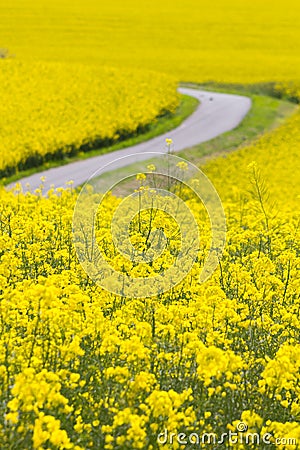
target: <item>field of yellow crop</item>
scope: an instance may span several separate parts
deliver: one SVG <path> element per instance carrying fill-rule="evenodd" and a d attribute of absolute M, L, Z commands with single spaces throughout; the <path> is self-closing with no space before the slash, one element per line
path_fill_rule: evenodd
<path fill-rule="evenodd" d="M 0 46 L 8 48 L 12 55 L 19 59 L 84 62 L 112 66 L 149 69 L 172 74 L 182 81 L 225 81 L 247 83 L 262 81 L 287 80 L 296 80 L 300 78 L 300 27 L 300 8 L 298 0 L 216 0 L 212 2 L 205 0 L 155 0 L 149 1 L 127 0 L 114 0 L 109 2 L 94 0 L 54 0 L 50 2 L 46 0 L 11 0 L 9 7 L 4 1 L 0 6 Z"/>
<path fill-rule="evenodd" d="M 151 4 L 130 0 L 125 4 L 120 0 L 107 3 L 94 0 L 54 1 L 13 0 L 10 6 L 0 5 L 0 50 L 7 48 L 12 60 L 2 60 L 0 68 L 1 120 L 0 175 L 5 176 L 52 159 L 76 154 L 81 146 L 86 150 L 92 147 L 110 143 L 117 137 L 130 134 L 141 129 L 164 111 L 173 112 L 177 101 L 174 82 L 162 74 L 168 74 L 178 81 L 211 81 L 244 83 L 280 81 L 287 84 L 287 91 L 293 91 L 289 84 L 300 78 L 300 57 L 297 50 L 300 45 L 300 33 L 298 25 L 300 18 L 299 4 L 295 0 L 281 1 L 250 2 L 218 0 L 212 5 L 208 1 L 198 2 L 194 0 L 173 2 L 154 0 Z M 147 70 L 160 72 L 156 75 Z"/>
<path fill-rule="evenodd" d="M 68 189 L 51 189 L 44 197 L 43 186 L 34 193 L 0 191 L 0 450 L 101 450 L 221 448 L 298 450 L 300 446 L 300 207 L 300 109 L 281 126 L 228 156 L 212 160 L 202 168 L 219 192 L 225 210 L 227 226 L 226 244 L 221 262 L 207 283 L 199 284 L 199 277 L 211 240 L 210 224 L 201 204 L 187 187 L 170 186 L 193 214 L 201 232 L 200 246 L 192 271 L 176 286 L 153 297 L 123 297 L 106 291 L 93 282 L 80 265 L 74 248 L 73 213 L 79 196 L 70 183 Z M 220 0 L 138 1 L 54 0 L 13 0 L 10 5 L 0 4 L 0 47 L 9 48 L 12 58 L 0 60 L 0 170 L 2 175 L 54 156 L 76 153 L 82 147 L 115 139 L 120 133 L 133 133 L 163 112 L 177 107 L 176 81 L 246 83 L 274 82 L 274 91 L 300 101 L 300 5 L 296 0 Z M 95 221 L 97 243 L 112 267 L 129 276 L 153 277 L 173 266 L 180 251 L 180 232 L 171 214 L 157 213 L 154 207 L 135 216 L 128 230 L 131 243 L 139 256 L 145 254 L 154 228 L 166 233 L 166 248 L 155 262 L 126 264 L 115 248 L 110 233 L 115 210 L 123 205 L 121 196 L 107 195 Z M 148 189 L 153 173 L 137 175 L 136 195 L 160 196 L 156 189 Z M 83 243 L 84 252 L 95 254 Z M 91 189 L 91 202 L 97 199 Z"/>
<path fill-rule="evenodd" d="M 78 263 L 72 240 L 72 217 L 77 195 L 71 188 L 57 193 L 52 189 L 46 197 L 1 192 L 0 223 L 1 278 L 0 391 L 1 407 L 0 432 L 1 448 L 44 449 L 128 449 L 187 448 L 178 442 L 178 433 L 184 433 L 191 442 L 207 442 L 207 433 L 215 433 L 209 438 L 220 440 L 222 433 L 236 432 L 241 423 L 262 440 L 260 445 L 243 442 L 238 448 L 275 448 L 296 449 L 300 439 L 299 372 L 300 365 L 299 230 L 299 170 L 298 151 L 300 139 L 299 112 L 288 122 L 253 145 L 238 151 L 225 159 L 213 161 L 204 169 L 221 193 L 227 218 L 228 231 L 226 248 L 220 265 L 209 281 L 200 285 L 197 278 L 203 262 L 200 257 L 189 276 L 175 288 L 152 299 L 123 298 L 103 291 L 90 280 Z M 141 217 L 142 229 L 136 223 L 132 230 L 133 245 L 145 245 L 145 237 L 152 226 L 163 226 L 167 233 L 175 234 L 172 219 L 156 217 L 157 224 Z M 198 203 L 188 192 L 181 192 L 182 197 L 202 224 L 202 250 L 206 247 L 210 234 Z M 120 203 L 120 198 L 110 196 L 101 213 L 101 221 L 109 225 L 113 211 Z M 110 254 L 111 262 L 118 265 L 118 255 L 111 253 L 109 239 L 105 233 L 98 236 L 102 250 Z M 167 247 L 166 264 L 172 264 L 173 247 L 177 239 Z M 147 186 L 147 178 L 139 177 L 141 187 Z M 136 276 L 134 266 L 123 269 Z M 262 438 L 269 441 L 268 447 L 263 447 Z"/>
<path fill-rule="evenodd" d="M 81 151 L 110 144 L 117 140 L 134 134 L 145 127 L 159 116 L 167 112 L 174 112 L 178 103 L 178 95 L 176 91 L 176 83 L 170 76 L 146 71 L 117 70 L 105 67 L 93 67 L 80 64 L 21 62 L 14 59 L 4 59 L 0 64 L 0 95 L 1 99 L 0 110 L 1 123 L 0 132 L 0 177 L 31 166 L 37 166 L 52 159 L 76 154 Z"/>

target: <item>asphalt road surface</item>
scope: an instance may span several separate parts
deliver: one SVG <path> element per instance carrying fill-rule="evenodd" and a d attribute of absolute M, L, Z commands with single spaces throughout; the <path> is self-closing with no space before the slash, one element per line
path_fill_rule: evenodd
<path fill-rule="evenodd" d="M 147 152 L 154 152 L 161 153 L 166 151 L 165 138 L 173 139 L 173 149 L 174 153 L 212 139 L 223 133 L 231 130 L 238 126 L 251 107 L 251 100 L 247 97 L 236 95 L 210 92 L 187 88 L 179 88 L 180 93 L 196 97 L 201 102 L 196 111 L 190 116 L 177 128 L 169 132 L 142 143 L 120 150 L 78 161 L 37 173 L 19 180 L 24 191 L 28 190 L 26 184 L 30 184 L 30 190 L 33 191 L 40 186 L 41 182 L 40 178 L 45 176 L 44 189 L 46 193 L 52 184 L 56 187 L 65 187 L 66 182 L 73 180 L 75 187 L 84 183 L 97 171 L 103 167 L 102 173 L 106 171 L 106 165 L 118 159 L 114 164 L 114 169 L 133 163 L 138 160 L 149 159 Z M 7 186 L 8 189 L 15 186 L 15 182 Z M 129 156 L 123 160 L 123 156 Z M 112 170 L 108 166 L 107 171 Z"/>

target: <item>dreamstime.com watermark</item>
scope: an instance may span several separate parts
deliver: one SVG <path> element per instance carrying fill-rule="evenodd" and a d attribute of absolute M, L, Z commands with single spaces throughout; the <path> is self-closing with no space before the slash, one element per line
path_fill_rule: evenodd
<path fill-rule="evenodd" d="M 180 193 L 185 189 L 189 189 L 194 197 L 205 207 L 210 223 L 211 236 L 210 247 L 206 254 L 204 263 L 199 274 L 199 284 L 208 280 L 218 266 L 225 245 L 226 231 L 225 215 L 221 201 L 213 185 L 204 173 L 191 163 L 167 151 L 163 153 L 154 152 L 134 154 L 134 166 L 128 166 L 126 170 L 120 168 L 132 163 L 132 155 L 117 159 L 95 172 L 81 190 L 75 206 L 73 218 L 73 239 L 80 264 L 91 279 L 108 292 L 130 298 L 153 297 L 168 291 L 176 286 L 190 273 L 199 255 L 201 237 L 197 220 L 198 211 Z M 144 251 L 137 251 L 132 241 L 132 224 L 141 213 L 149 210 L 162 212 L 177 224 L 181 236 L 180 247 L 175 258 L 171 255 L 162 269 L 148 276 L 147 270 L 136 271 L 134 276 L 124 267 L 148 266 L 153 267 L 158 259 L 168 253 L 169 240 L 164 222 L 158 227 L 150 227 L 146 240 L 147 245 Z M 102 218 L 113 203 L 104 206 L 104 215 L 99 217 L 99 209 L 111 195 L 122 191 L 121 199 L 111 219 L 110 228 L 106 222 L 106 227 L 101 231 Z M 105 250 L 109 245 L 105 240 L 109 231 L 114 248 L 113 252 L 118 255 L 118 261 L 123 261 L 116 267 L 107 257 Z M 140 185 L 139 189 L 133 188 L 134 180 L 146 180 L 147 186 Z M 171 144 L 167 142 L 168 151 Z M 127 183 L 129 190 L 124 188 Z M 154 164 L 149 164 L 150 159 Z"/>
<path fill-rule="evenodd" d="M 248 432 L 248 427 L 246 423 L 241 422 L 236 425 L 236 431 L 229 430 L 219 435 L 211 432 L 199 434 L 194 432 L 189 434 L 183 433 L 184 432 L 178 433 L 171 432 L 169 433 L 167 429 L 157 435 L 157 443 L 160 445 L 171 445 L 178 444 L 182 446 L 188 446 L 223 445 L 232 445 L 237 444 L 261 446 L 261 445 L 292 446 L 296 447 L 297 443 L 297 439 L 292 437 L 275 437 L 270 433 L 265 433 L 261 435 L 255 432 Z"/>

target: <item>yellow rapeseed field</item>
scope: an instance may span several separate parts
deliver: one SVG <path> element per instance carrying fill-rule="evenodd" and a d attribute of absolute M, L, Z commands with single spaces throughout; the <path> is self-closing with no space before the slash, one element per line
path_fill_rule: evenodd
<path fill-rule="evenodd" d="M 193 0 L 173 2 L 168 0 L 148 2 L 127 1 L 99 2 L 94 0 L 52 1 L 13 0 L 11 6 L 0 5 L 0 47 L 8 49 L 11 60 L 0 61 L 1 122 L 0 175 L 5 176 L 32 166 L 36 166 L 53 157 L 62 158 L 67 154 L 74 155 L 82 145 L 86 151 L 90 145 L 103 145 L 118 137 L 141 129 L 164 111 L 173 112 L 177 101 L 173 82 L 161 74 L 168 73 L 178 81 L 212 81 L 242 83 L 265 82 L 295 82 L 300 76 L 300 57 L 297 50 L 300 45 L 300 31 L 297 25 L 300 19 L 300 4 L 294 0 L 280 1 L 251 2 L 219 0 L 213 4 Z M 161 75 L 145 72 L 145 69 L 159 71 Z M 294 91 L 288 84 L 286 89 Z"/>
<path fill-rule="evenodd" d="M 72 215 L 77 196 L 71 187 L 64 191 L 51 189 L 46 199 L 41 194 L 1 193 L 0 222 L 1 336 L 0 385 L 1 407 L 0 432 L 1 448 L 48 449 L 128 449 L 186 448 L 178 443 L 178 433 L 183 433 L 194 442 L 208 443 L 204 433 L 213 433 L 209 439 L 221 439 L 222 434 L 246 424 L 248 431 L 280 448 L 297 449 L 294 439 L 300 440 L 299 323 L 299 171 L 297 154 L 300 138 L 299 113 L 285 124 L 252 146 L 239 151 L 227 158 L 211 162 L 205 169 L 220 191 L 227 218 L 228 230 L 227 243 L 221 265 L 208 282 L 199 285 L 198 275 L 204 259 L 200 257 L 188 277 L 170 291 L 151 299 L 122 298 L 104 291 L 96 286 L 79 266 L 72 242 Z M 141 216 L 142 229 L 137 222 L 131 231 L 133 243 L 138 247 L 145 245 L 145 237 L 152 226 L 163 227 L 167 234 L 176 231 L 171 218 L 157 216 L 154 223 Z M 209 225 L 202 217 L 202 208 L 187 190 L 180 194 L 201 224 L 202 248 L 204 252 L 210 238 Z M 101 219 L 108 231 L 112 213 L 120 203 L 120 198 L 109 196 L 105 207 L 101 209 Z M 98 235 L 99 246 L 118 267 L 119 257 L 111 251 L 109 234 Z M 167 248 L 165 265 L 171 264 L 176 238 Z M 148 177 L 139 176 L 140 188 L 146 189 Z M 126 272 L 135 276 L 134 267 L 125 267 Z M 238 448 L 250 448 L 245 440 Z M 265 448 L 254 443 L 251 448 Z M 149 266 L 150 276 L 154 269 Z"/>
<path fill-rule="evenodd" d="M 159 116 L 167 112 L 174 112 L 178 103 L 178 95 L 176 91 L 176 83 L 170 76 L 146 71 L 119 70 L 105 67 L 85 66 L 81 64 L 22 62 L 12 59 L 4 59 L 0 64 L 0 95 L 1 99 L 0 110 L 1 123 L 0 132 L 0 177 L 31 166 L 37 166 L 48 160 L 76 154 L 81 151 L 110 144 L 121 138 L 132 135 L 145 127 Z"/>
<path fill-rule="evenodd" d="M 299 224 L 300 169 L 299 165 L 300 115 L 299 110 L 282 125 L 245 148 L 208 163 L 203 169 L 216 186 L 224 206 L 227 223 L 226 247 L 218 268 L 206 283 L 199 284 L 199 276 L 210 241 L 210 225 L 202 206 L 186 186 L 175 191 L 193 213 L 201 231 L 201 245 L 192 271 L 175 288 L 151 298 L 120 297 L 99 288 L 80 266 L 73 243 L 73 212 L 79 195 L 70 186 L 66 190 L 53 188 L 43 197 L 43 186 L 34 193 L 0 191 L 0 450 L 101 450 L 219 448 L 298 450 L 300 445 L 300 247 Z M 300 7 L 297 1 L 219 0 L 212 2 L 191 0 L 139 2 L 135 0 L 104 2 L 94 0 L 54 1 L 13 0 L 12 5 L 0 4 L 0 45 L 9 49 L 14 58 L 0 61 L 1 122 L 1 170 L 9 170 L 57 153 L 78 152 L 79 145 L 114 138 L 130 124 L 130 131 L 156 117 L 162 110 L 175 108 L 177 99 L 172 76 L 178 81 L 213 81 L 239 83 L 276 82 L 277 93 L 300 99 Z M 153 226 L 167 235 L 165 250 L 155 265 L 143 263 L 143 277 L 163 272 L 173 263 L 181 248 L 178 227 L 170 215 L 158 213 L 154 209 L 136 216 L 129 231 L 131 241 L 138 254 L 145 252 Z M 110 235 L 110 223 L 115 210 L 123 203 L 121 198 L 108 194 L 96 220 L 97 243 L 111 264 L 123 273 L 136 277 L 141 268 L 134 264 L 128 264 L 116 253 Z M 137 195 L 146 190 L 152 174 L 137 176 Z M 149 74 L 148 70 L 160 71 L 162 75 Z M 100 104 L 93 94 L 101 96 Z"/>
<path fill-rule="evenodd" d="M 0 6 L 0 46 L 8 48 L 12 55 L 19 59 L 84 62 L 112 66 L 149 69 L 172 74 L 182 81 L 220 81 L 248 83 L 261 81 L 288 80 L 296 80 L 300 78 L 300 5 L 298 0 L 217 0 L 213 2 L 206 0 L 154 0 L 150 1 L 126 0 L 101 1 L 97 0 L 38 0 L 11 0 L 8 7 L 4 1 Z"/>

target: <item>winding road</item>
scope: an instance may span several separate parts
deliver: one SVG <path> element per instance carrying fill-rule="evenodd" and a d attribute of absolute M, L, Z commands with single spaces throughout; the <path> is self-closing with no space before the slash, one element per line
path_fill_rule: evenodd
<path fill-rule="evenodd" d="M 223 133 L 231 130 L 238 126 L 251 107 L 251 100 L 247 97 L 236 95 L 210 92 L 187 88 L 179 88 L 180 93 L 192 96 L 200 100 L 200 104 L 194 113 L 190 116 L 177 128 L 165 134 L 139 144 L 109 153 L 90 158 L 40 172 L 19 180 L 22 186 L 24 192 L 28 190 L 27 184 L 29 184 L 31 192 L 41 185 L 41 177 L 45 177 L 44 188 L 44 193 L 53 185 L 56 187 L 65 187 L 65 183 L 70 180 L 74 181 L 73 187 L 81 185 L 91 177 L 98 169 L 119 158 L 130 155 L 132 155 L 124 160 L 120 159 L 114 166 L 114 168 L 119 168 L 134 162 L 137 160 L 148 159 L 147 152 L 155 152 L 162 153 L 165 149 L 165 139 L 169 138 L 173 140 L 174 145 L 173 152 L 182 150 L 212 139 Z M 15 187 L 15 182 L 7 186 L 8 189 Z"/>

